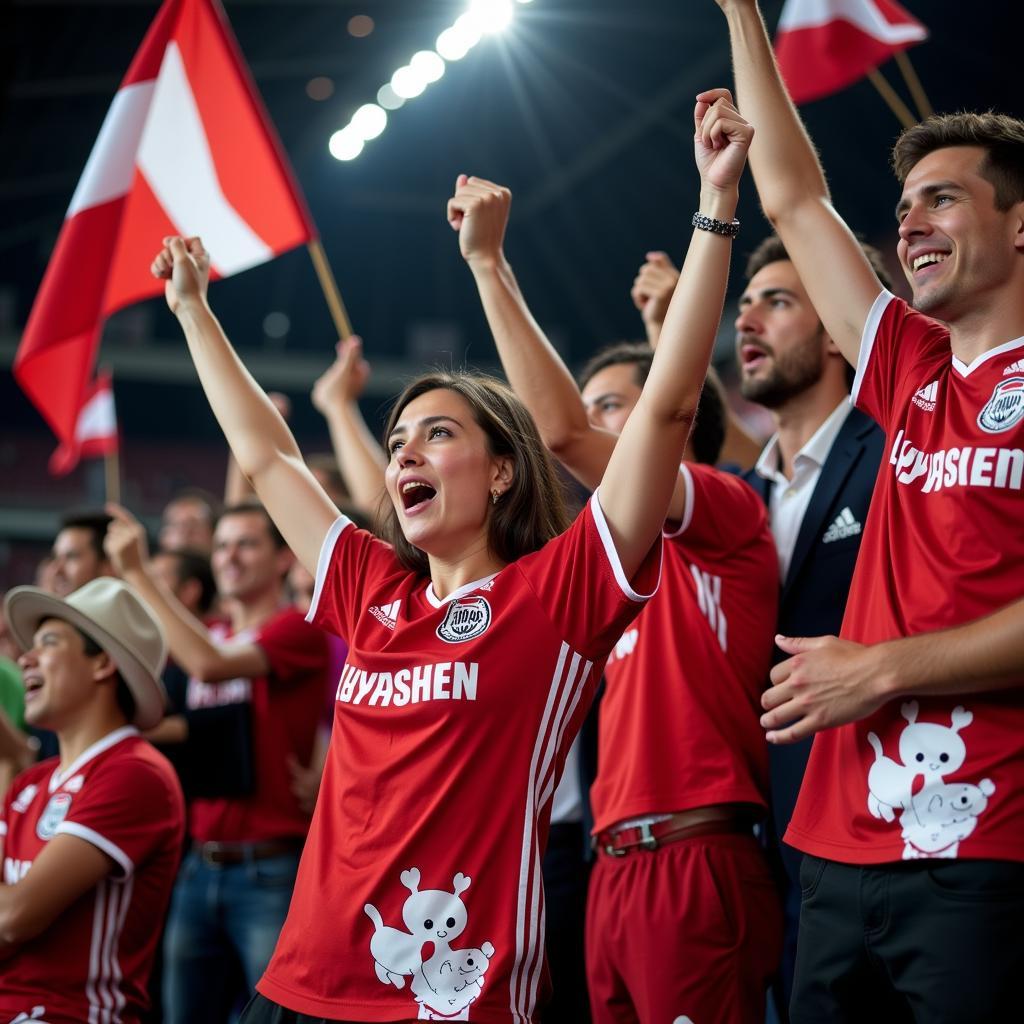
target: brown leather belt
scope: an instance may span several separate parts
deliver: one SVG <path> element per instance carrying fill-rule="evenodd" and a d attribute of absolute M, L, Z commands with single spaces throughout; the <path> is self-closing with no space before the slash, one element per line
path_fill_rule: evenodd
<path fill-rule="evenodd" d="M 268 840 L 253 842 L 227 842 L 211 841 L 193 844 L 193 850 L 206 863 L 212 865 L 227 865 L 291 854 L 300 854 L 303 844 L 302 839 L 288 839 Z"/>
<path fill-rule="evenodd" d="M 733 814 L 694 822 L 689 811 L 668 816 L 665 820 L 614 830 L 605 830 L 593 837 L 592 844 L 595 850 L 609 856 L 620 857 L 639 851 L 653 851 L 663 846 L 689 838 L 710 834 L 739 834 L 752 835 L 752 820 L 743 814 Z"/>

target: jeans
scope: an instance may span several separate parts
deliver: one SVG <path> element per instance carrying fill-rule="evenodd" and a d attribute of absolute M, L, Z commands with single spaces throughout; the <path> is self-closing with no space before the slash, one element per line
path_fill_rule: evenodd
<path fill-rule="evenodd" d="M 209 865 L 193 850 L 185 858 L 172 896 L 164 947 L 164 1008 L 166 1024 L 224 1024 L 238 1000 L 250 997 L 272 955 L 288 909 L 298 866 L 299 852 L 223 865 Z"/>

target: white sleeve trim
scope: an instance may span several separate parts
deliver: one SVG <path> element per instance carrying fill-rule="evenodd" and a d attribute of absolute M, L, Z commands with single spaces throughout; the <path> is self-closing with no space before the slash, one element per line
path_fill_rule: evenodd
<path fill-rule="evenodd" d="M 86 841 L 95 846 L 112 859 L 120 866 L 125 879 L 131 876 L 134 870 L 134 864 L 120 848 L 112 842 L 90 828 L 74 822 L 64 821 L 56 829 L 54 835 L 70 834 Z"/>
<path fill-rule="evenodd" d="M 638 602 L 645 602 L 655 595 L 660 584 L 661 568 L 661 560 L 659 556 L 658 578 L 651 593 L 646 595 L 638 594 L 632 587 L 627 579 L 602 509 L 599 502 L 599 489 L 593 493 L 589 503 L 606 555 L 611 566 L 617 583 L 624 594 L 631 600 Z"/>
<path fill-rule="evenodd" d="M 896 297 L 887 290 L 883 289 L 874 302 L 869 312 L 863 328 L 856 372 L 850 398 L 851 404 L 856 406 L 860 388 L 869 363 L 882 317 L 888 305 Z"/>
<path fill-rule="evenodd" d="M 314 591 L 309 609 L 305 617 L 306 621 L 312 624 L 317 610 L 328 570 L 336 543 L 343 530 L 352 522 L 348 517 L 341 515 L 335 521 L 326 534 L 319 554 Z"/>
<path fill-rule="evenodd" d="M 673 531 L 663 531 L 663 536 L 668 540 L 679 536 L 686 531 L 692 522 L 695 500 L 695 493 L 692 474 L 685 463 L 681 463 L 679 469 L 680 474 L 683 478 L 685 486 L 685 494 L 683 515 L 678 527 Z"/>
<path fill-rule="evenodd" d="M 8 827 L 6 822 L 0 822 L 0 837 L 5 837 L 8 832 Z"/>

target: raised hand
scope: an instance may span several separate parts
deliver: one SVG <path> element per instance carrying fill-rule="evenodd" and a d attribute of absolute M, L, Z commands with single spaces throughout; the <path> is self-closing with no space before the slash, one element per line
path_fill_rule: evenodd
<path fill-rule="evenodd" d="M 363 356 L 362 339 L 354 335 L 338 342 L 336 346 L 336 359 L 315 382 L 311 394 L 312 403 L 319 412 L 326 416 L 330 410 L 344 403 L 357 400 L 362 393 L 370 375 L 370 366 Z"/>
<path fill-rule="evenodd" d="M 468 263 L 495 264 L 503 258 L 503 242 L 512 197 L 509 189 L 483 179 L 460 174 L 457 179 L 454 195 L 447 203 L 447 220 L 454 230 L 458 231 L 461 254 Z"/>
<path fill-rule="evenodd" d="M 668 306 L 679 277 L 679 272 L 665 252 L 647 252 L 645 262 L 640 268 L 630 293 L 635 306 L 640 311 L 645 325 L 655 325 L 659 327 L 663 323 Z"/>
<path fill-rule="evenodd" d="M 722 192 L 736 189 L 746 161 L 754 129 L 740 114 L 734 104 L 731 92 L 723 87 L 698 93 L 694 114 L 695 133 L 694 142 L 695 159 L 701 178 L 703 187 Z"/>
<path fill-rule="evenodd" d="M 151 271 L 154 277 L 165 280 L 165 298 L 172 313 L 177 313 L 181 305 L 195 302 L 205 303 L 209 278 L 210 258 L 198 236 L 184 239 L 179 236 L 169 236 L 163 240 L 164 246 L 153 261 Z"/>
<path fill-rule="evenodd" d="M 105 507 L 106 512 L 112 517 L 104 539 L 104 551 L 117 573 L 122 576 L 127 573 L 142 569 L 148 558 L 148 546 L 144 527 L 126 508 L 109 502 Z"/>

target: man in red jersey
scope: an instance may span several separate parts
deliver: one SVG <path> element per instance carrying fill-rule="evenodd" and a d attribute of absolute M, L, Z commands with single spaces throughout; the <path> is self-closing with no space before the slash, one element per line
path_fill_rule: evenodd
<path fill-rule="evenodd" d="M 27 652 L 20 660 L 26 691 L 26 721 L 56 731 L 61 756 L 38 763 L 17 777 L 6 796 L 2 820 L 3 882 L 0 886 L 0 1020 L 44 1020 L 50 1024 L 77 1024 L 81 1021 L 138 1023 L 148 1009 L 147 982 L 179 860 L 184 824 L 183 800 L 177 780 L 167 760 L 139 736 L 138 729 L 151 727 L 162 716 L 164 696 L 158 676 L 165 659 L 165 639 L 151 610 L 120 580 L 97 578 L 62 599 L 32 587 L 17 587 L 6 596 L 6 613 L 13 635 Z"/>
<path fill-rule="evenodd" d="M 251 708 L 254 781 L 252 793 L 231 798 L 194 798 L 189 807 L 189 830 L 193 845 L 183 864 L 171 908 L 165 944 L 165 1005 L 167 1019 L 180 1024 L 221 1023 L 240 994 L 236 978 L 240 969 L 250 994 L 270 957 L 286 915 L 309 816 L 291 790 L 289 762 L 309 763 L 322 707 L 328 660 L 327 637 L 285 602 L 284 580 L 294 559 L 260 504 L 250 503 L 226 508 L 216 523 L 211 564 L 219 593 L 231 611 L 231 621 L 207 629 L 181 606 L 166 587 L 146 572 L 144 530 L 124 510 L 110 506 L 115 517 L 108 534 L 108 550 L 117 569 L 152 604 L 166 631 L 172 657 L 189 675 L 185 698 L 188 710 L 244 704 Z M 170 727 L 187 728 L 185 715 Z"/>
<path fill-rule="evenodd" d="M 766 987 L 778 963 L 781 946 L 781 907 L 767 863 L 753 836 L 753 823 L 766 815 L 768 786 L 767 746 L 758 723 L 759 700 L 770 665 L 778 591 L 777 561 L 763 503 L 741 479 L 715 469 L 725 430 L 724 406 L 716 386 L 706 382 L 669 513 L 659 592 L 624 633 L 608 660 L 598 726 L 598 773 L 591 791 L 597 857 L 587 902 L 586 967 L 595 1024 L 655 1023 L 684 1017 L 697 1021 L 747 1022 L 764 1018 Z M 597 354 L 580 375 L 581 392 L 533 320 L 516 286 L 508 285 L 509 309 L 488 319 L 508 378 L 532 414 L 548 447 L 583 484 L 594 488 L 642 391 L 655 353 L 648 344 L 619 344 Z M 475 256 L 506 281 L 514 280 L 500 248 L 511 199 L 508 190 L 474 178 L 463 187 L 477 199 L 472 212 L 490 245 Z"/>
<path fill-rule="evenodd" d="M 802 917 L 792 1011 L 793 1021 L 852 1020 L 1004 1021 L 1019 1016 L 1018 981 L 1024 960 L 1018 927 L 1024 908 L 1024 631 L 1024 533 L 1020 528 L 1024 479 L 1024 123 L 995 114 L 936 117 L 908 130 L 896 144 L 893 163 L 900 182 L 898 255 L 913 292 L 913 307 L 883 290 L 851 233 L 834 211 L 820 166 L 776 71 L 756 0 L 718 0 L 728 19 L 739 94 L 763 129 L 750 159 L 765 212 L 774 224 L 830 336 L 857 370 L 852 400 L 883 426 L 888 439 L 843 623 L 842 638 L 779 639 L 790 659 L 774 668 L 763 720 L 770 742 L 789 742 L 819 731 L 786 839 L 804 853 Z"/>

